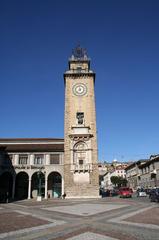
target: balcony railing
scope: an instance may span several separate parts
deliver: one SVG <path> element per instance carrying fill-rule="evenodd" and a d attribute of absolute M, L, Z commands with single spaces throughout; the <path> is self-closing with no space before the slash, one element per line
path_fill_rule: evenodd
<path fill-rule="evenodd" d="M 71 165 L 71 171 L 76 172 L 88 172 L 92 171 L 92 164 L 73 164 L 75 165 Z"/>

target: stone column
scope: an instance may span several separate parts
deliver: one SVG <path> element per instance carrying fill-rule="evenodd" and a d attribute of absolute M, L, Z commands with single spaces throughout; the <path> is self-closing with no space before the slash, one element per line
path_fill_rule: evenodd
<path fill-rule="evenodd" d="M 31 176 L 29 176 L 29 180 L 28 189 L 28 199 L 31 199 Z"/>
<path fill-rule="evenodd" d="M 46 154 L 46 165 L 50 165 L 50 155 L 48 154 Z"/>
<path fill-rule="evenodd" d="M 18 165 L 19 163 L 19 155 L 17 153 L 15 156 L 15 165 Z"/>
<path fill-rule="evenodd" d="M 60 164 L 63 164 L 63 160 L 64 156 L 63 154 L 60 154 Z"/>
<path fill-rule="evenodd" d="M 30 157 L 30 165 L 34 165 L 34 154 L 31 154 Z"/>
<path fill-rule="evenodd" d="M 49 198 L 48 197 L 48 179 L 46 173 L 45 175 L 45 199 Z"/>
<path fill-rule="evenodd" d="M 16 175 L 13 175 L 13 179 L 12 192 L 12 198 L 14 201 L 15 193 L 15 187 Z"/>

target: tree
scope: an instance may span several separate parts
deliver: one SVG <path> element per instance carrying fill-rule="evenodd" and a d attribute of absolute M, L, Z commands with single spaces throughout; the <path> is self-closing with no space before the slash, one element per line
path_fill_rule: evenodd
<path fill-rule="evenodd" d="M 112 184 L 114 184 L 116 187 L 119 183 L 119 177 L 117 176 L 111 176 L 111 179 L 110 177 Z"/>
<path fill-rule="evenodd" d="M 112 176 L 111 179 L 112 184 L 114 184 L 116 188 L 117 185 L 119 187 L 128 185 L 127 184 L 127 179 L 124 178 L 120 176 Z"/>

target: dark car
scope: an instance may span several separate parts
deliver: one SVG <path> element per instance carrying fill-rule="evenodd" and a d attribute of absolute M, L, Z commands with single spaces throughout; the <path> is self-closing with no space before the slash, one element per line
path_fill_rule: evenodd
<path fill-rule="evenodd" d="M 106 189 L 100 188 L 100 194 L 102 197 L 102 198 L 110 196 L 110 190 Z"/>
<path fill-rule="evenodd" d="M 148 188 L 146 189 L 145 190 L 147 195 L 149 195 L 151 191 L 151 190 L 152 189 Z"/>
<path fill-rule="evenodd" d="M 112 196 L 113 197 L 118 195 L 118 190 L 117 189 L 114 189 L 110 190 L 110 196 Z"/>
<path fill-rule="evenodd" d="M 153 202 L 159 202 L 159 188 L 154 188 L 156 189 L 152 189 L 149 195 L 149 197 L 152 203 Z"/>
<path fill-rule="evenodd" d="M 104 190 L 101 195 L 103 196 L 101 197 L 109 197 L 110 195 L 110 190 Z"/>

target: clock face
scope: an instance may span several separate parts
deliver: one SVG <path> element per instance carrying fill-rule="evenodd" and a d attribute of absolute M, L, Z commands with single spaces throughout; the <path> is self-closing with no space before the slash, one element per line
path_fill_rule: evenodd
<path fill-rule="evenodd" d="M 86 94 L 87 92 L 87 86 L 86 85 L 82 83 L 77 83 L 79 84 L 75 84 L 73 87 L 73 93 L 78 96 L 82 96 Z"/>

